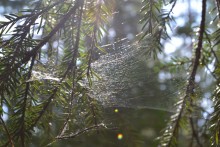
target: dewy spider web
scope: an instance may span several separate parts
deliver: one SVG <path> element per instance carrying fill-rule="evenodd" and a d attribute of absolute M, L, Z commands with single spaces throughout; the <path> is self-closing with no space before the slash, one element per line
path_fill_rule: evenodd
<path fill-rule="evenodd" d="M 172 76 L 169 72 L 168 75 L 164 74 L 162 69 L 159 73 L 153 71 L 154 67 L 148 67 L 149 62 L 153 62 L 154 59 L 149 56 L 149 52 L 153 47 L 153 42 L 150 38 L 141 42 L 132 42 L 127 39 L 122 39 L 114 43 L 102 46 L 107 52 L 107 54 L 101 55 L 100 58 L 91 64 L 92 68 L 98 76 L 97 78 L 93 73 L 92 84 L 91 88 L 86 80 L 83 80 L 84 86 L 90 90 L 89 95 L 93 98 L 99 101 L 105 107 L 118 107 L 141 108 L 156 109 L 166 111 L 172 111 L 172 107 L 178 97 L 179 92 L 183 90 L 184 84 L 185 83 L 181 82 L 184 77 L 180 74 L 176 74 Z M 32 78 L 27 81 L 30 82 L 36 80 L 48 80 L 59 81 L 60 79 L 53 76 L 47 73 L 43 74 L 35 70 L 32 74 Z M 163 73 L 161 78 L 160 73 Z"/>
<path fill-rule="evenodd" d="M 94 75 L 92 86 L 91 87 L 90 96 L 96 99 L 102 103 L 106 107 L 120 107 L 143 108 L 156 109 L 168 111 L 172 111 L 172 107 L 175 101 L 174 99 L 178 95 L 180 86 L 184 86 L 180 83 L 176 81 L 179 81 L 173 77 L 170 77 L 162 83 L 158 81 L 158 74 L 152 71 L 154 70 L 147 66 L 148 61 L 153 60 L 148 54 L 152 43 L 149 39 L 146 43 L 134 42 L 130 42 L 126 39 L 123 39 L 112 44 L 102 46 L 108 53 L 102 56 L 92 64 L 93 70 L 98 74 L 100 78 L 96 78 Z M 162 77 L 166 79 L 168 77 Z"/>

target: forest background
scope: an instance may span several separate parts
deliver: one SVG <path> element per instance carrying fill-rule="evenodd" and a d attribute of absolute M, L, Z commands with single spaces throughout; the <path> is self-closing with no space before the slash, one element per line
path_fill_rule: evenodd
<path fill-rule="evenodd" d="M 1 67 L 0 75 L 1 83 L 1 132 L 0 136 L 5 139 L 0 141 L 1 145 L 18 146 L 59 146 L 63 145 L 68 146 L 129 146 L 133 147 L 146 146 L 184 146 L 187 140 L 190 146 L 217 146 L 219 137 L 218 106 L 218 81 L 219 71 L 218 67 L 219 21 L 219 2 L 193 0 L 195 1 L 139 1 L 135 0 L 115 1 L 65 1 L 1 1 L 0 13 L 5 14 L 5 18 L 1 17 Z M 199 49 L 202 55 L 196 54 Z M 200 67 L 194 69 L 195 65 Z M 37 52 L 33 50 L 39 48 Z"/>

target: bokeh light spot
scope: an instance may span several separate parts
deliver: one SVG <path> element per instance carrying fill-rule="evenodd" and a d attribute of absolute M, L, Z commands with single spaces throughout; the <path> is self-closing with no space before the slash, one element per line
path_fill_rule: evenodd
<path fill-rule="evenodd" d="M 114 112 L 117 113 L 120 111 L 117 109 L 115 109 Z"/>
<path fill-rule="evenodd" d="M 118 140 L 122 140 L 123 138 L 123 134 L 119 133 L 117 136 Z"/>

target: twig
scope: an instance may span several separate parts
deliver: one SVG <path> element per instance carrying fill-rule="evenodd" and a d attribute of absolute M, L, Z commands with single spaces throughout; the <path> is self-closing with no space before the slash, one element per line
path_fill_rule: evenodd
<path fill-rule="evenodd" d="M 22 110 L 23 108 L 22 112 L 21 121 L 22 122 L 20 131 L 21 137 L 21 143 L 23 147 L 25 147 L 25 130 L 26 132 L 25 128 L 26 130 L 25 126 L 26 128 L 25 123 L 25 118 L 27 103 L 28 95 L 30 87 L 30 83 L 28 82 L 26 82 L 26 84 L 24 96 L 23 105 Z M 29 70 L 27 78 L 27 80 L 31 78 L 32 72 L 32 71 L 34 64 L 36 56 L 36 54 L 33 58 L 32 56 L 32 59 Z"/>
<path fill-rule="evenodd" d="M 210 49 L 212 54 L 213 54 L 215 58 L 217 63 L 219 64 L 220 63 L 217 55 L 213 48 L 211 40 L 207 33 L 204 33 L 208 42 L 209 42 Z"/>
<path fill-rule="evenodd" d="M 203 36 L 205 32 L 205 26 L 206 10 L 206 0 L 203 0 L 202 3 L 202 13 L 199 33 L 198 44 L 195 53 L 195 58 L 193 64 L 193 66 L 189 81 L 189 84 L 186 91 L 189 95 L 189 96 L 193 95 L 194 93 L 195 84 L 194 86 L 195 81 L 195 78 L 196 74 L 199 64 L 199 59 L 200 61 L 202 47 L 203 41 Z M 196 130 L 194 126 L 193 120 L 191 116 L 190 118 L 190 122 L 193 133 L 194 136 L 196 140 L 198 145 L 201 147 L 203 146 L 200 141 Z M 192 106 L 193 102 L 193 100 L 190 96 L 190 105 Z M 192 113 L 190 109 L 187 110 L 191 113 Z"/>
<path fill-rule="evenodd" d="M 60 139 L 67 139 L 74 138 L 89 131 L 93 130 L 97 130 L 99 128 L 106 128 L 106 127 L 102 122 L 101 124 L 95 125 L 84 129 L 75 133 L 72 133 L 68 135 L 58 136 L 55 138 L 59 140 Z"/>
<path fill-rule="evenodd" d="M 56 34 L 58 30 L 63 27 L 65 23 L 68 19 L 69 17 L 73 15 L 78 8 L 79 6 L 80 0 L 77 0 L 75 3 L 75 4 L 66 14 L 48 35 L 33 49 L 28 53 L 30 54 L 26 54 L 22 61 L 19 63 L 15 64 L 14 68 L 18 68 L 23 64 L 29 61 L 31 57 L 34 58 L 40 48 L 47 42 L 48 42 L 51 37 Z M 60 84 L 59 85 L 55 87 L 52 94 L 48 99 L 42 110 L 39 112 L 39 116 L 36 119 L 33 124 L 29 126 L 30 127 L 26 129 L 28 130 L 32 129 L 37 123 L 43 115 L 45 111 L 54 97 L 58 89 Z M 62 82 L 66 76 L 71 67 L 72 63 L 71 65 L 70 63 L 67 69 L 63 75 L 63 77 L 60 81 L 59 83 L 63 83 Z M 15 136 L 16 135 L 11 136 L 14 138 Z M 7 145 L 9 142 L 6 143 L 6 144 Z"/>
<path fill-rule="evenodd" d="M 81 7 L 79 17 L 79 21 L 77 26 L 77 30 L 75 42 L 73 49 L 72 47 L 73 52 L 73 56 L 71 61 L 69 65 L 69 69 L 73 69 L 73 74 L 72 76 L 73 80 L 71 96 L 70 100 L 69 111 L 68 115 L 65 122 L 64 123 L 64 124 L 59 134 L 61 135 L 65 133 L 68 123 L 68 122 L 70 118 L 70 114 L 73 107 L 73 101 L 75 94 L 73 93 L 75 93 L 76 79 L 77 79 L 76 76 L 76 63 L 78 52 L 80 39 L 81 25 L 83 10 L 84 0 L 82 0 L 81 3 Z"/>
<path fill-rule="evenodd" d="M 218 0 L 216 0 L 216 3 L 218 12 L 218 16 L 220 19 L 220 1 Z"/>
<path fill-rule="evenodd" d="M 12 137 L 9 132 L 6 125 L 5 124 L 5 123 L 1 116 L 0 115 L 0 119 L 5 130 L 8 137 L 9 141 L 11 145 L 11 147 L 15 147 L 14 146 L 13 142 Z"/>
<path fill-rule="evenodd" d="M 58 2 L 57 2 L 47 7 L 41 11 L 37 13 L 33 14 L 28 14 L 20 16 L 18 16 L 12 20 L 8 21 L 9 22 L 4 22 L 4 24 L 0 25 L 0 29 L 1 29 L 6 26 L 10 24 L 10 23 L 14 23 L 20 20 L 25 18 L 36 17 L 37 15 L 37 17 L 42 14 L 46 12 L 47 11 L 60 3 L 62 3 L 67 0 L 63 0 Z"/>
<path fill-rule="evenodd" d="M 76 1 L 76 3 L 64 16 L 60 21 L 49 34 L 45 37 L 43 39 L 39 44 L 30 51 L 28 52 L 27 53 L 21 62 L 22 63 L 17 64 L 18 68 L 20 65 L 21 64 L 23 64 L 29 61 L 32 56 L 36 54 L 35 53 L 39 51 L 40 48 L 44 45 L 58 32 L 60 28 L 62 28 L 67 20 L 69 20 L 70 16 L 72 16 L 78 8 L 79 4 L 78 5 L 79 1 Z"/>
<path fill-rule="evenodd" d="M 192 68 L 191 72 L 186 89 L 185 95 L 183 99 L 182 106 L 181 104 L 181 108 L 179 111 L 177 119 L 175 122 L 174 128 L 173 128 L 172 132 L 172 136 L 167 145 L 167 146 L 171 146 L 172 142 L 172 138 L 174 134 L 178 132 L 179 124 L 183 114 L 186 107 L 186 105 L 187 101 L 191 101 L 190 102 L 191 107 L 193 105 L 193 101 L 191 97 L 194 93 L 195 83 L 195 78 L 197 70 L 199 65 L 199 61 L 201 56 L 202 45 L 203 41 L 203 35 L 205 31 L 205 23 L 206 5 L 206 0 L 203 0 L 202 3 L 202 12 L 199 35 L 197 48 L 196 48 L 195 52 L 195 56 L 194 60 L 192 64 Z M 190 119 L 190 123 L 192 128 L 193 134 L 193 135 L 196 139 L 197 143 L 200 147 L 202 147 L 202 145 L 199 140 L 199 138 L 197 132 L 194 127 L 193 122 L 191 117 Z M 187 109 L 191 114 L 191 110 L 187 108 Z"/>

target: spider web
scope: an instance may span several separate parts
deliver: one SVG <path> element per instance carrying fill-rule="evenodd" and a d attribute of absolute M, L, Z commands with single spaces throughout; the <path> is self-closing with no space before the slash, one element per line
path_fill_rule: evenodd
<path fill-rule="evenodd" d="M 179 89 L 183 86 L 182 82 L 179 82 L 180 77 L 171 76 L 170 73 L 168 78 L 165 74 L 163 77 L 163 82 L 160 81 L 158 77 L 158 73 L 154 72 L 153 67 L 149 68 L 148 63 L 154 59 L 149 56 L 149 51 L 152 47 L 150 39 L 144 43 L 138 42 L 132 42 L 125 38 L 121 40 L 108 45 L 102 46 L 108 53 L 102 56 L 91 65 L 94 71 L 98 74 L 98 78 L 94 76 L 93 81 L 91 88 L 90 95 L 94 98 L 101 102 L 103 106 L 108 107 L 120 107 L 143 108 L 155 109 L 167 111 L 172 111 L 172 107 L 175 101 L 176 96 L 180 93 L 178 89 Z"/>

